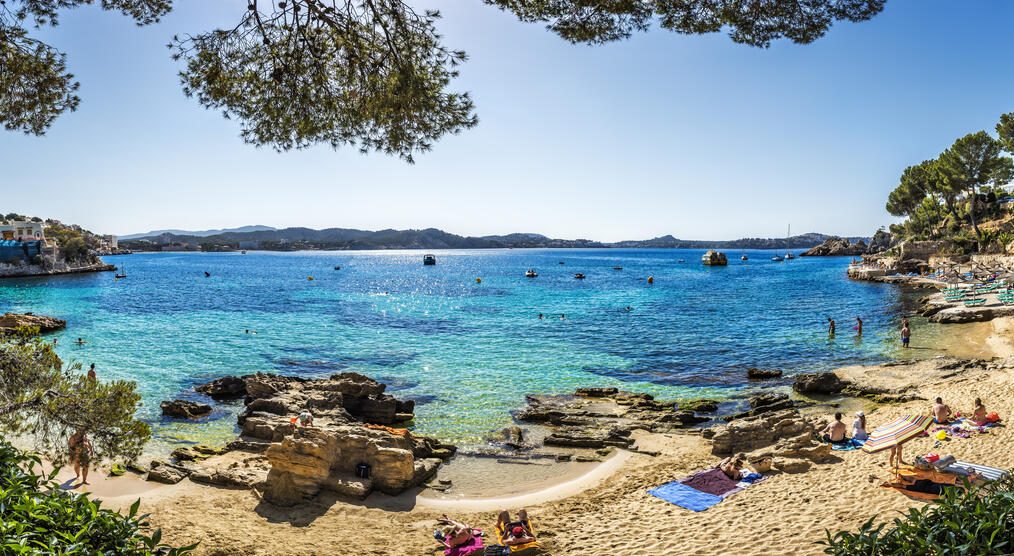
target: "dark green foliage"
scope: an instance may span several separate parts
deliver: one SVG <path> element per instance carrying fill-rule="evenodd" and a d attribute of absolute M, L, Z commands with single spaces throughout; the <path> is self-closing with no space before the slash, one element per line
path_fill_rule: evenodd
<path fill-rule="evenodd" d="M 982 487 L 976 487 L 965 484 L 966 489 L 947 488 L 938 503 L 911 509 L 890 522 L 875 524 L 876 516 L 864 523 L 857 532 L 843 531 L 833 534 L 827 530 L 827 539 L 818 543 L 826 546 L 824 553 L 841 556 L 934 554 L 942 555 L 1014 554 L 1014 480 L 1009 473 L 1005 478 Z"/>
<path fill-rule="evenodd" d="M 871 19 L 883 9 L 886 0 L 572 0 L 483 0 L 488 4 L 495 5 L 518 16 L 522 21 L 547 23 L 548 29 L 573 43 L 598 44 L 628 38 L 633 32 L 646 31 L 655 18 L 661 28 L 684 34 L 701 34 L 718 32 L 727 27 L 732 41 L 766 48 L 772 40 L 786 38 L 801 44 L 810 43 L 824 35 L 835 21 L 844 20 L 857 22 Z"/>
<path fill-rule="evenodd" d="M 23 329 L 13 335 L 0 338 L 0 433 L 34 439 L 39 449 L 58 460 L 67 455 L 67 439 L 77 430 L 82 429 L 91 437 L 97 459 L 120 457 L 129 460 L 136 458 L 151 434 L 149 425 L 134 418 L 140 399 L 135 382 L 117 381 L 104 382 L 89 380 L 81 370 L 80 364 L 64 365 L 50 345 L 37 336 L 37 330 Z"/>
<path fill-rule="evenodd" d="M 147 533 L 146 515 L 137 515 L 139 502 L 132 505 L 127 515 L 100 508 L 100 502 L 90 500 L 87 495 L 68 493 L 62 490 L 54 479 L 55 473 L 44 475 L 34 470 L 42 465 L 39 458 L 16 449 L 3 441 L 0 445 L 0 543 L 0 553 L 7 555 L 31 555 L 56 554 L 77 555 L 110 554 L 133 556 L 156 554 L 167 556 L 180 556 L 191 553 L 197 544 L 181 548 L 173 548 L 161 542 L 161 531 L 157 530 L 152 534 Z"/>
<path fill-rule="evenodd" d="M 241 120 L 243 141 L 257 145 L 271 145 L 281 151 L 324 143 L 336 148 L 347 145 L 357 146 L 361 152 L 376 151 L 397 155 L 411 162 L 413 153 L 430 150 L 433 141 L 448 133 L 457 133 L 478 124 L 469 94 L 446 91 L 450 81 L 458 75 L 456 67 L 467 59 L 463 51 L 453 51 L 442 45 L 434 24 L 440 13 L 430 11 L 418 13 L 401 0 L 364 0 L 357 2 L 306 0 L 260 4 L 254 0 L 236 27 L 173 40 L 174 58 L 186 60 L 186 67 L 180 74 L 185 94 L 196 97 L 202 105 Z"/>
<path fill-rule="evenodd" d="M 242 140 L 255 145 L 269 145 L 281 151 L 324 143 L 334 147 L 355 146 L 362 152 L 379 151 L 412 161 L 413 154 L 429 150 L 437 139 L 475 126 L 478 122 L 469 93 L 448 91 L 466 54 L 443 45 L 435 26 L 439 12 L 416 9 L 407 0 L 248 0 L 246 7 L 239 3 L 237 25 L 208 32 L 176 36 L 170 44 L 175 58 L 186 62 L 180 76 L 184 92 L 205 106 L 240 121 Z M 548 23 L 550 29 L 571 42 L 595 44 L 627 38 L 635 31 L 645 31 L 655 19 L 660 27 L 684 34 L 714 33 L 727 28 L 733 41 L 761 47 L 780 37 L 806 44 L 824 35 L 836 20 L 866 21 L 882 11 L 885 0 L 483 0 L 528 21 Z M 57 25 L 60 10 L 91 3 L 96 0 L 5 0 L 0 3 L 0 120 L 7 128 L 42 135 L 57 116 L 78 106 L 77 84 L 66 68 L 65 54 L 29 36 L 27 26 Z M 142 26 L 156 21 L 172 9 L 172 0 L 101 0 L 102 8 L 121 12 Z"/>
<path fill-rule="evenodd" d="M 61 245 L 61 252 L 64 259 L 69 262 L 80 261 L 86 259 L 88 254 L 88 250 L 83 240 L 79 237 L 71 238 Z"/>

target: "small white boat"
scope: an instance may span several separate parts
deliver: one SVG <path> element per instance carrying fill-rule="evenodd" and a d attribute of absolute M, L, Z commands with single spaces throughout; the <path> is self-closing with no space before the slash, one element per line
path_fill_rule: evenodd
<path fill-rule="evenodd" d="M 585 279 L 585 275 L 582 273 L 575 273 L 574 276 L 575 279 Z"/>
<path fill-rule="evenodd" d="M 781 257 L 776 255 L 771 257 L 771 261 L 776 262 L 782 262 L 784 259 Z"/>
<path fill-rule="evenodd" d="M 436 259 L 435 255 L 431 254 L 426 254 L 423 258 L 423 264 L 427 266 L 434 265 L 436 265 Z"/>
<path fill-rule="evenodd" d="M 742 261 L 746 261 L 748 260 L 748 256 L 744 254 L 741 255 L 741 259 Z"/>
<path fill-rule="evenodd" d="M 526 271 L 525 276 L 531 278 L 537 277 L 538 275 L 536 271 L 532 269 Z"/>

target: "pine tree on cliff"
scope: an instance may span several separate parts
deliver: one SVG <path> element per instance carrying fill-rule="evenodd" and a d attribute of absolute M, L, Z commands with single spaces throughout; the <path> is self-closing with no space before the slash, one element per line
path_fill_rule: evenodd
<path fill-rule="evenodd" d="M 940 156 L 940 166 L 948 188 L 954 191 L 961 191 L 966 194 L 969 202 L 969 217 L 971 225 L 977 239 L 981 236 L 975 217 L 976 196 L 980 187 L 989 184 L 1002 185 L 1014 179 L 1014 166 L 1010 157 L 1002 156 L 1002 144 L 984 131 L 979 131 L 960 138 Z"/>

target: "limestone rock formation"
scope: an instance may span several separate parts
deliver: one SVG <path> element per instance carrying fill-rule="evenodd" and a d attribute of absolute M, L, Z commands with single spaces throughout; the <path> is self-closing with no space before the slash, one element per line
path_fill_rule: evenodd
<path fill-rule="evenodd" d="M 865 254 L 868 249 L 868 247 L 861 239 L 854 244 L 850 244 L 847 238 L 833 237 L 824 241 L 822 244 L 812 248 L 800 254 L 800 256 L 856 256 Z"/>
<path fill-rule="evenodd" d="M 48 332 L 66 327 L 66 321 L 52 317 L 39 315 L 27 314 L 5 313 L 0 318 L 0 331 L 12 331 L 22 326 L 33 327 L 38 327 L 41 332 Z"/>
<path fill-rule="evenodd" d="M 867 250 L 867 254 L 878 254 L 891 248 L 893 239 L 892 234 L 884 230 L 878 230 L 871 239 Z"/>
<path fill-rule="evenodd" d="M 677 407 L 681 410 L 684 410 L 696 412 L 711 413 L 718 411 L 718 400 L 709 400 L 705 399 L 679 403 Z"/>
<path fill-rule="evenodd" d="M 211 405 L 185 400 L 173 400 L 171 401 L 163 401 L 160 405 L 162 411 L 162 415 L 182 419 L 194 419 L 208 415 L 213 411 Z"/>

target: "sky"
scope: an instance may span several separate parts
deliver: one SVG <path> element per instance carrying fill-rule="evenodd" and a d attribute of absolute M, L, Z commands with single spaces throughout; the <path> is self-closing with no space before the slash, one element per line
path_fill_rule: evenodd
<path fill-rule="evenodd" d="M 784 236 L 787 231 L 866 236 L 895 221 L 883 208 L 904 167 L 934 157 L 965 133 L 992 129 L 1002 113 L 1014 111 L 1014 42 L 1009 39 L 1014 3 L 1006 0 L 890 0 L 882 14 L 865 23 L 839 22 L 825 37 L 808 46 L 779 41 L 764 49 L 735 44 L 723 33 L 688 37 L 656 28 L 625 41 L 596 47 L 567 43 L 538 24 L 527 24 L 478 0 L 413 0 L 413 6 L 440 9 L 444 17 L 438 24 L 447 45 L 470 55 L 452 89 L 472 93 L 480 120 L 478 127 L 442 139 L 410 165 L 396 157 L 323 147 L 280 153 L 242 143 L 238 124 L 184 96 L 166 45 L 173 35 L 235 25 L 246 4 L 243 0 L 176 0 L 176 9 L 159 24 L 140 28 L 120 14 L 90 7 L 63 12 L 61 26 L 35 34 L 66 52 L 70 70 L 80 82 L 81 108 L 58 119 L 44 138 L 0 130 L 0 211 L 56 218 L 101 233 L 127 234 L 167 228 L 195 230 L 252 225 L 397 229 L 434 227 L 466 236 L 530 231 L 560 238 L 611 241 L 673 235 L 686 240 Z"/>

